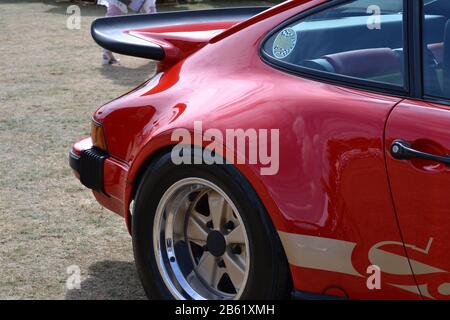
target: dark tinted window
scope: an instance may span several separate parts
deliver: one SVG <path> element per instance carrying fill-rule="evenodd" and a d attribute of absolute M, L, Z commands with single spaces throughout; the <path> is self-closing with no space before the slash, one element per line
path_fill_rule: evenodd
<path fill-rule="evenodd" d="M 424 87 L 425 94 L 437 97 L 450 98 L 450 23 L 448 22 L 450 18 L 450 0 L 433 0 L 425 2 L 424 8 L 423 41 Z"/>
<path fill-rule="evenodd" d="M 317 71 L 403 87 L 404 83 L 404 54 L 403 23 L 403 0 L 356 0 L 332 7 L 311 15 L 288 26 L 273 35 L 264 45 L 265 52 L 280 63 L 288 66 L 292 65 Z"/>

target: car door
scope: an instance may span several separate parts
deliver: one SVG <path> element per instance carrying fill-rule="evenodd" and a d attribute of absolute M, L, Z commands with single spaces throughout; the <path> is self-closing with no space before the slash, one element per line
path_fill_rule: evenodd
<path fill-rule="evenodd" d="M 393 199 L 408 257 L 421 293 L 425 298 L 450 299 L 450 224 L 450 95 L 450 61 L 447 56 L 450 52 L 450 2 L 446 0 L 416 2 L 416 6 L 425 6 L 416 12 L 423 12 L 421 17 L 416 17 L 423 20 L 422 43 L 416 44 L 415 50 L 422 53 L 415 56 L 422 58 L 414 63 L 424 67 L 414 74 L 415 81 L 419 81 L 417 99 L 408 99 L 397 105 L 389 117 L 386 128 L 385 141 L 387 157 L 387 166 Z M 433 24 L 429 23 L 431 17 L 436 17 Z"/>
<path fill-rule="evenodd" d="M 263 178 L 267 185 L 278 186 L 271 189 L 271 195 L 288 223 L 276 225 L 293 271 L 293 280 L 296 288 L 303 291 L 342 295 L 358 299 L 421 299 L 406 253 L 392 202 L 385 162 L 384 143 L 385 124 L 391 111 L 408 93 L 406 47 L 406 14 L 409 1 L 397 0 L 356 0 L 352 1 L 329 1 L 284 23 L 267 35 L 261 50 L 265 62 L 285 73 L 276 73 L 275 90 L 283 107 L 274 108 L 273 114 L 284 113 L 280 159 L 286 159 L 277 177 Z M 381 274 L 380 286 L 374 287 L 367 283 L 372 271 L 378 268 Z M 275 127 L 280 124 L 272 123 L 267 127 Z"/>

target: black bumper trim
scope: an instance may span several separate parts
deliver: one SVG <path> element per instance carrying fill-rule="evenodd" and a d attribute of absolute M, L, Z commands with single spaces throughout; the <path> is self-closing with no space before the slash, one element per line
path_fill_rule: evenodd
<path fill-rule="evenodd" d="M 72 151 L 70 151 L 69 156 L 69 164 L 70 166 L 75 172 L 79 173 L 79 163 L 80 157 L 77 155 Z"/>
<path fill-rule="evenodd" d="M 349 300 L 349 298 L 347 297 L 341 297 L 328 295 L 324 294 L 320 294 L 312 293 L 296 290 L 295 289 L 292 293 L 292 299 L 295 300 L 319 301 L 323 301 L 330 300 L 334 301 L 339 300 Z"/>
<path fill-rule="evenodd" d="M 91 148 L 93 149 L 82 150 L 79 156 L 71 151 L 69 154 L 69 164 L 71 168 L 79 174 L 81 183 L 88 188 L 96 191 L 104 193 L 104 185 L 103 181 L 104 175 L 104 162 L 109 155 L 105 152 L 96 148 Z"/>

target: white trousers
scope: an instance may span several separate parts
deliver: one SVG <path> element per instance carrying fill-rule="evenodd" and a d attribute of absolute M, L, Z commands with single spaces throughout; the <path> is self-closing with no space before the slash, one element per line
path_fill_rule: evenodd
<path fill-rule="evenodd" d="M 127 14 L 129 9 L 136 12 L 142 11 L 146 13 L 156 13 L 156 0 L 131 0 L 131 1 L 128 6 L 126 4 L 119 0 L 98 0 L 98 5 L 103 5 L 109 8 L 113 6 L 120 10 L 121 14 Z"/>
<path fill-rule="evenodd" d="M 98 0 L 98 5 L 103 5 L 107 7 L 107 17 L 118 16 L 128 13 L 128 8 L 136 12 L 141 11 L 141 10 L 146 13 L 157 13 L 156 6 L 156 0 L 132 0 L 128 6 L 119 0 Z M 103 52 L 103 59 L 106 60 L 115 60 L 115 59 L 111 51 L 104 49 Z"/>

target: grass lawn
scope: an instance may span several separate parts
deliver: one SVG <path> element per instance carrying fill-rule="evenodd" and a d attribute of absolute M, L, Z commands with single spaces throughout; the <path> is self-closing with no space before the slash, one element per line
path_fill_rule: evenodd
<path fill-rule="evenodd" d="M 123 219 L 100 207 L 89 192 L 77 182 L 68 166 L 67 155 L 72 143 L 89 132 L 91 115 L 99 106 L 136 86 L 154 72 L 154 62 L 122 56 L 122 65 L 118 67 L 104 67 L 100 66 L 101 50 L 90 37 L 89 28 L 93 19 L 104 15 L 105 8 L 87 4 L 81 5 L 82 19 L 81 30 L 67 30 L 66 25 L 68 1 L 0 0 L 0 231 L 0 299 L 145 299 L 135 271 L 130 237 L 127 232 Z M 80 266 L 82 281 L 80 290 L 66 290 L 67 268 L 73 265 Z M 159 6 L 161 11 L 203 8 L 212 6 L 202 3 L 193 5 Z M 262 1 L 224 1 L 213 3 L 216 7 L 262 4 Z"/>

